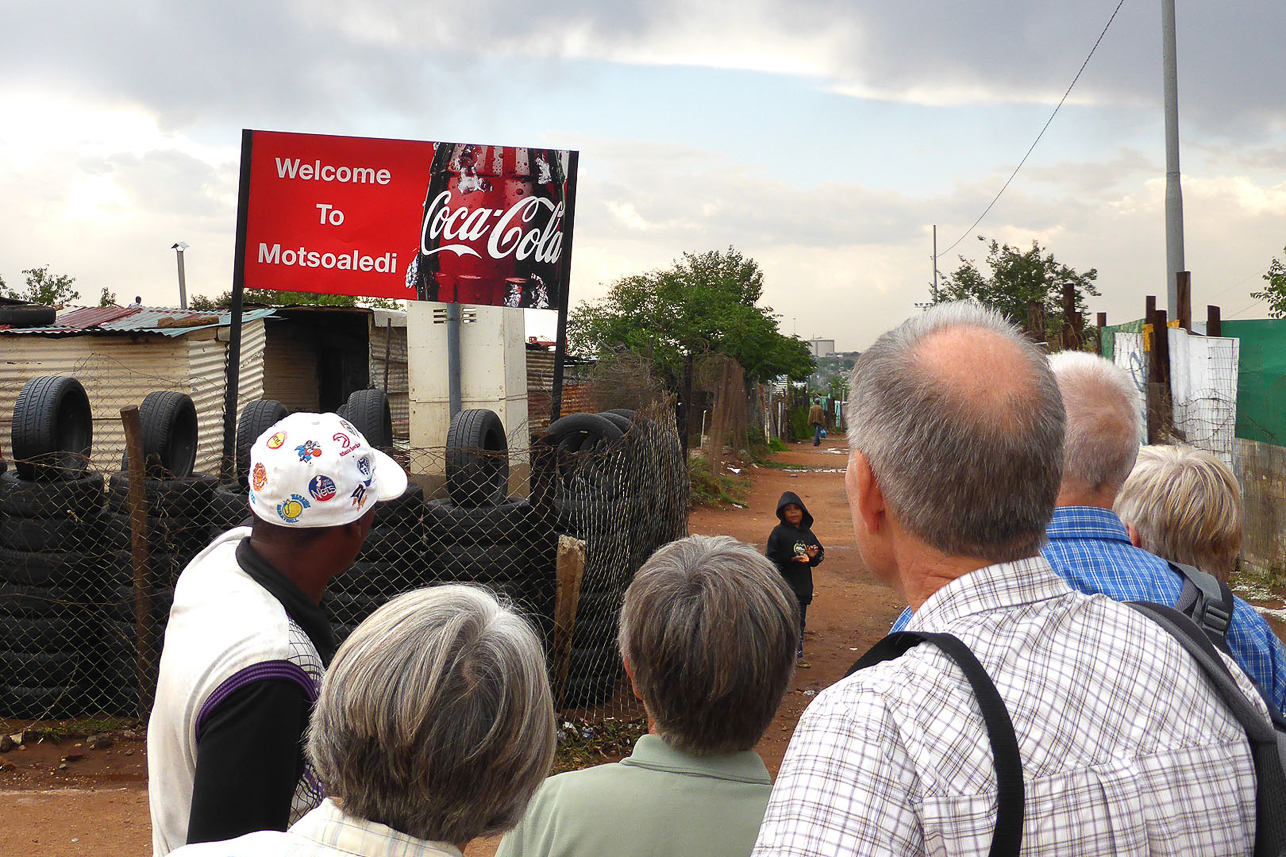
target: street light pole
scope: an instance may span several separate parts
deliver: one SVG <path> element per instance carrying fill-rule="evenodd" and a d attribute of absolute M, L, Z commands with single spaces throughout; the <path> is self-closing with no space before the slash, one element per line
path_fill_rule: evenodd
<path fill-rule="evenodd" d="M 184 251 L 190 246 L 181 241 L 174 244 L 171 248 L 176 251 L 180 305 L 180 309 L 187 309 L 184 258 Z"/>
<path fill-rule="evenodd" d="M 1164 114 L 1166 162 L 1166 195 L 1165 199 L 1166 231 L 1167 295 L 1168 319 L 1178 318 L 1178 296 L 1177 273 L 1185 270 L 1184 247 L 1183 212 L 1179 159 L 1177 55 L 1174 0 L 1161 0 L 1163 32 Z"/>

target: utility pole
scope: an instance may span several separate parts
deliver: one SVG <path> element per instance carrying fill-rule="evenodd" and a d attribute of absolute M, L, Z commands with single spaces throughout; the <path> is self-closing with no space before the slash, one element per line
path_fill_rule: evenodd
<path fill-rule="evenodd" d="M 1177 66 L 1177 56 L 1174 0 L 1161 0 L 1163 32 L 1163 58 L 1166 170 L 1166 253 L 1167 271 L 1166 275 L 1168 318 L 1178 318 L 1178 294 L 1177 273 L 1185 270 L 1182 199 L 1179 156 Z"/>
<path fill-rule="evenodd" d="M 936 223 L 933 226 L 933 288 L 932 293 L 934 305 L 938 302 L 938 287 L 937 248 L 937 236 Z"/>
<path fill-rule="evenodd" d="M 184 252 L 189 246 L 184 242 L 180 241 L 171 246 L 176 251 L 178 276 L 180 307 L 182 309 L 187 309 L 187 304 L 185 280 Z"/>

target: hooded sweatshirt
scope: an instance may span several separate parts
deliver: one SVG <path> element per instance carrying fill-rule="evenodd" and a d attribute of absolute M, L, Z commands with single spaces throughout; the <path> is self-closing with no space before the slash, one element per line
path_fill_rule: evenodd
<path fill-rule="evenodd" d="M 824 550 L 811 529 L 814 519 L 796 493 L 787 491 L 782 494 L 777 505 L 776 515 L 781 522 L 773 530 L 769 536 L 765 553 L 768 559 L 774 562 L 802 605 L 812 603 L 813 588 L 811 569 L 824 560 Z M 791 504 L 798 505 L 802 512 L 802 518 L 798 527 L 792 526 L 784 520 L 784 507 Z M 819 548 L 818 554 L 806 563 L 794 561 L 792 557 L 806 555 L 806 546 L 815 545 Z"/>

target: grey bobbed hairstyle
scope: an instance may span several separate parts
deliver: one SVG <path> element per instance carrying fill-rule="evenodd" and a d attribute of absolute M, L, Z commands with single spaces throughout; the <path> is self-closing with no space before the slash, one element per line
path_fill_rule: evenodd
<path fill-rule="evenodd" d="M 481 588 L 452 585 L 416 590 L 393 599 L 360 625 L 340 648 L 325 677 L 309 731 L 307 752 L 330 796 L 340 799 L 345 813 L 382 824 L 420 839 L 459 843 L 512 828 L 519 821 L 533 793 L 549 773 L 555 746 L 554 712 L 541 643 L 527 622 Z"/>
<path fill-rule="evenodd" d="M 773 564 L 753 548 L 729 537 L 691 536 L 663 546 L 639 569 L 625 595 L 620 620 L 619 638 L 622 654 L 630 661 L 634 683 L 660 737 L 674 747 L 696 755 L 736 752 L 751 749 L 771 723 L 794 670 L 799 621 L 797 600 Z"/>
<path fill-rule="evenodd" d="M 1064 453 L 1064 484 L 1089 492 L 1115 495 L 1131 472 L 1140 448 L 1141 420 L 1138 405 L 1138 393 L 1126 371 L 1103 358 L 1086 352 L 1066 351 L 1051 355 L 1049 362 L 1062 395 L 1067 416 L 1067 423 Z"/>
<path fill-rule="evenodd" d="M 1052 515 L 1062 474 L 1064 407 L 1044 354 L 998 313 L 968 302 L 937 305 L 881 336 L 858 360 L 852 372 L 847 414 L 849 447 L 863 452 L 895 518 L 908 532 L 946 555 L 973 557 L 998 564 L 1036 554 Z M 1024 371 L 1026 378 L 1007 378 L 983 394 L 958 389 L 922 360 L 921 348 L 931 336 L 957 329 L 973 329 L 994 335 L 1017 349 L 1022 358 L 1018 366 L 995 367 L 997 371 Z"/>

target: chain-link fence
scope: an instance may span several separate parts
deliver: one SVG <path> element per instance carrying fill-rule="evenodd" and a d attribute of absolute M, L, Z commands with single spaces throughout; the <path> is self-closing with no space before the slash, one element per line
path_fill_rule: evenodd
<path fill-rule="evenodd" d="M 688 485 L 671 408 L 614 418 L 619 430 L 611 435 L 584 433 L 535 440 L 510 438 L 505 452 L 461 445 L 432 449 L 390 449 L 412 481 L 403 497 L 378 506 L 373 529 L 353 567 L 331 581 L 322 603 L 340 639 L 390 597 L 413 588 L 445 582 L 474 582 L 493 588 L 531 616 L 546 641 L 559 709 L 600 706 L 601 716 L 638 712 L 631 694 L 618 686 L 623 670 L 614 640 L 622 594 L 638 567 L 658 546 L 687 533 Z M 145 544 L 132 544 L 130 477 L 116 462 L 104 473 L 98 453 L 45 462 L 22 461 L 0 476 L 0 717 L 35 720 L 105 715 L 136 717 L 146 712 L 176 582 L 182 569 L 217 535 L 246 521 L 249 513 L 244 484 L 222 485 L 214 475 L 145 480 L 142 505 L 148 534 Z"/>

